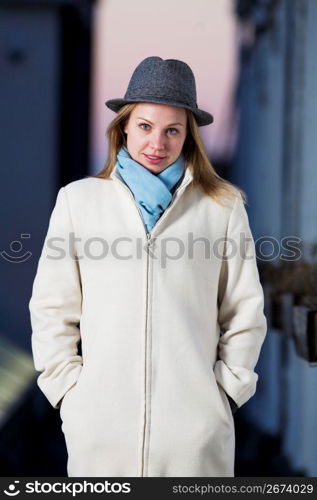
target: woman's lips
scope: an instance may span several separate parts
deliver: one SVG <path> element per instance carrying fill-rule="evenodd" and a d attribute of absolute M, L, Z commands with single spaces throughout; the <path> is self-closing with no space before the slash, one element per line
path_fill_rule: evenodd
<path fill-rule="evenodd" d="M 157 157 L 153 155 L 153 158 L 152 156 L 147 156 L 149 155 L 144 154 L 148 162 L 152 164 L 157 164 L 161 162 L 166 158 L 164 157 Z"/>

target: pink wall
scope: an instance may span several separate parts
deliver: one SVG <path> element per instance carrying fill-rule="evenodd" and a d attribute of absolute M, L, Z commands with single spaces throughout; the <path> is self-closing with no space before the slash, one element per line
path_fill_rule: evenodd
<path fill-rule="evenodd" d="M 145 0 L 99 0 L 95 8 L 95 24 L 92 98 L 91 171 L 95 172 L 101 169 L 106 158 L 107 150 L 105 135 L 107 126 L 115 115 L 103 104 L 107 99 L 120 97 L 124 95 L 131 75 L 138 63 L 146 57 L 156 55 L 164 59 L 173 58 L 183 60 L 191 66 L 196 78 L 198 106 L 214 115 L 214 123 L 200 129 L 211 158 L 222 157 L 230 146 L 232 135 L 230 124 L 230 104 L 236 69 L 235 42 L 235 27 L 233 15 L 233 2 L 229 0 L 160 0 L 156 2 Z"/>

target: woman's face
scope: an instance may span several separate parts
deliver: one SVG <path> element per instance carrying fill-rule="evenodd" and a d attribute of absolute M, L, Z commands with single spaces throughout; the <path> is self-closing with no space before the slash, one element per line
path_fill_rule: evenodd
<path fill-rule="evenodd" d="M 177 107 L 164 104 L 148 103 L 138 103 L 132 112 L 126 125 L 123 130 L 127 135 L 127 148 L 132 158 L 156 175 L 176 161 L 182 151 L 183 145 L 186 138 L 187 116 L 184 108 Z"/>

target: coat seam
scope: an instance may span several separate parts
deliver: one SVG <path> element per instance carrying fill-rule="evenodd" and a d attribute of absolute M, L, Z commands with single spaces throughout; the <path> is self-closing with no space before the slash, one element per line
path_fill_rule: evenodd
<path fill-rule="evenodd" d="M 70 223 L 70 225 L 74 235 L 75 237 L 75 229 L 72 216 L 71 211 L 70 205 L 67 192 L 66 187 L 62 187 L 62 189 L 64 193 L 66 204 L 68 216 Z M 80 268 L 77 251 L 74 245 L 74 259 L 78 274 L 79 278 L 80 286 L 82 292 L 82 284 Z M 83 298 L 82 296 L 81 304 L 82 306 L 82 302 Z M 68 236 L 69 238 L 69 233 Z"/>
<path fill-rule="evenodd" d="M 230 223 L 235 209 L 236 207 L 237 202 L 238 198 L 236 197 L 235 196 L 235 200 L 230 213 L 228 220 L 228 222 L 226 230 L 226 240 L 228 236 Z"/>
<path fill-rule="evenodd" d="M 226 260 L 224 260 L 224 258 L 227 252 L 227 239 L 228 241 L 230 223 L 237 203 L 237 198 L 236 196 L 230 212 L 227 223 L 226 228 L 224 240 L 224 246 L 223 251 L 220 268 L 218 280 L 217 303 L 218 312 L 219 313 L 219 305 L 220 307 L 219 301 L 220 283 L 224 264 L 226 264 Z M 218 314 L 217 315 L 217 322 L 219 318 L 219 314 Z"/>
<path fill-rule="evenodd" d="M 67 209 L 68 215 L 70 222 L 71 227 L 74 232 L 74 226 L 69 202 L 67 192 L 65 187 L 63 187 L 62 190 L 63 190 L 66 202 Z"/>

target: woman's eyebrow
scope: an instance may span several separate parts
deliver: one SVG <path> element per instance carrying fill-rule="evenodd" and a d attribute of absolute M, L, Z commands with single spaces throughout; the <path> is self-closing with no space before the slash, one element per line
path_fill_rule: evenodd
<path fill-rule="evenodd" d="M 137 119 L 141 119 L 146 121 L 153 125 L 153 123 L 149 120 L 145 118 L 139 117 L 137 117 Z M 173 123 L 166 126 L 178 125 L 183 126 L 185 126 L 182 123 L 176 122 L 178 123 Z"/>

